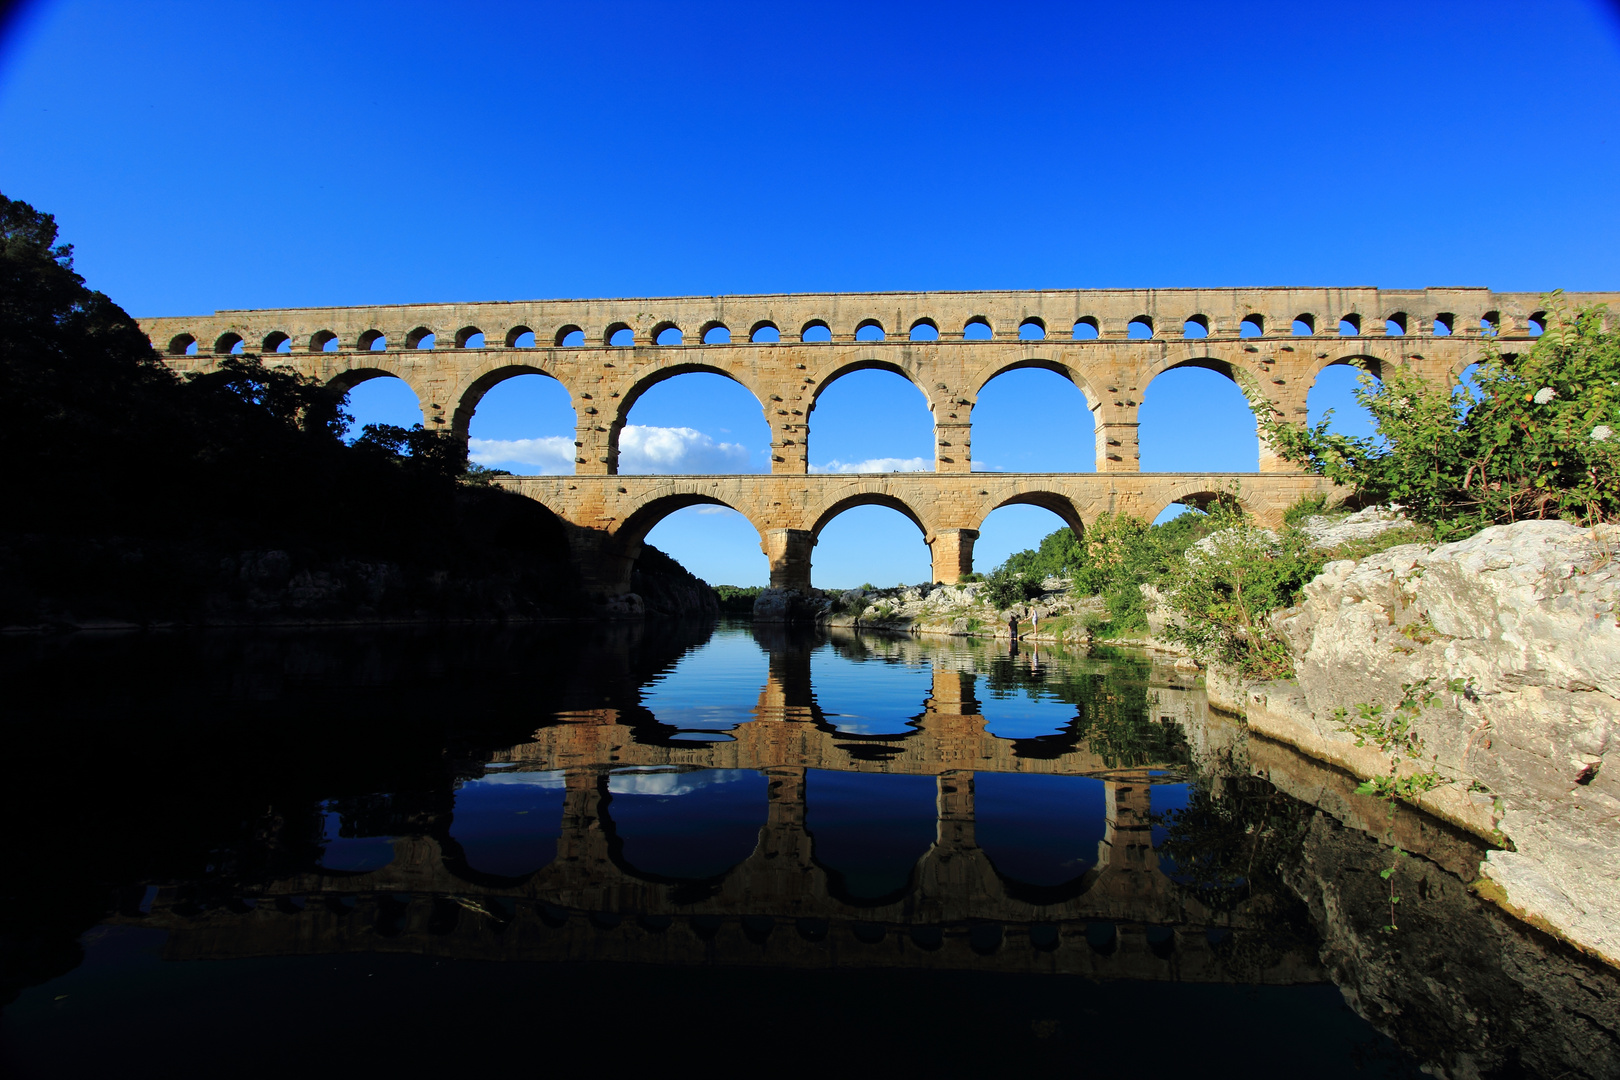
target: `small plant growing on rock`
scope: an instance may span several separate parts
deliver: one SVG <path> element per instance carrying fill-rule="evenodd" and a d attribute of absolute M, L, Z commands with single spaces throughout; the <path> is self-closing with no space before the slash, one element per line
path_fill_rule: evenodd
<path fill-rule="evenodd" d="M 1402 762 L 1421 760 L 1426 744 L 1415 728 L 1417 717 L 1440 696 L 1432 687 L 1432 679 L 1424 679 L 1415 683 L 1403 684 L 1401 701 L 1388 713 L 1382 704 L 1359 703 L 1353 720 L 1342 706 L 1332 714 L 1339 728 L 1354 736 L 1358 748 L 1371 743 L 1391 758 L 1388 772 L 1363 781 L 1356 790 L 1358 794 L 1374 796 L 1385 801 L 1388 808 L 1387 835 L 1392 844 L 1392 863 L 1379 874 L 1388 883 L 1389 922 L 1382 928 L 1391 934 L 1397 930 L 1396 908 L 1403 898 L 1396 893 L 1395 876 L 1401 861 L 1407 854 L 1394 839 L 1394 825 L 1400 802 L 1416 800 L 1421 794 L 1452 782 L 1437 770 L 1437 755 L 1429 759 L 1430 768 L 1401 775 Z M 1445 686 L 1454 695 L 1468 692 L 1467 679 L 1451 679 Z"/>

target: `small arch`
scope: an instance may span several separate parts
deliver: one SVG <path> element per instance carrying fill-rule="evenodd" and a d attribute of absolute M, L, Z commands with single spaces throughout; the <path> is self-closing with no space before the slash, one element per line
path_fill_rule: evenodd
<path fill-rule="evenodd" d="M 414 350 L 432 350 L 436 345 L 436 332 L 424 326 L 419 326 L 406 334 L 406 348 Z"/>
<path fill-rule="evenodd" d="M 832 337 L 829 325 L 823 319 L 812 319 L 801 328 L 801 341 L 808 343 L 830 342 Z"/>
<path fill-rule="evenodd" d="M 1095 340 L 1099 338 L 1099 325 L 1096 317 L 1086 316 L 1077 319 L 1073 326 L 1072 333 L 1072 340 Z"/>
<path fill-rule="evenodd" d="M 1241 338 L 1261 337 L 1264 333 L 1264 316 L 1257 314 L 1251 314 L 1244 317 L 1240 324 L 1239 332 Z"/>
<path fill-rule="evenodd" d="M 910 328 L 909 339 L 913 341 L 938 341 L 940 336 L 937 325 L 933 319 L 925 317 L 916 320 Z"/>
<path fill-rule="evenodd" d="M 1132 319 L 1127 327 L 1127 338 L 1136 340 L 1151 339 L 1154 335 L 1154 327 L 1152 318 L 1144 314 Z"/>
<path fill-rule="evenodd" d="M 1433 322 L 1432 335 L 1438 337 L 1452 336 L 1455 320 L 1455 315 L 1447 312 L 1436 313 Z"/>
<path fill-rule="evenodd" d="M 632 347 L 636 344 L 633 330 L 626 324 L 622 322 L 616 322 L 607 326 L 604 337 L 604 341 L 607 345 L 615 347 Z"/>
<path fill-rule="evenodd" d="M 1395 312 L 1385 318 L 1385 330 L 1386 336 L 1403 336 L 1407 333 L 1408 317 L 1405 312 Z"/>
<path fill-rule="evenodd" d="M 680 327 L 672 322 L 661 322 L 655 326 L 651 335 L 654 343 L 660 346 L 676 346 L 684 344 L 684 334 Z"/>
<path fill-rule="evenodd" d="M 1527 317 L 1527 330 L 1529 335 L 1533 337 L 1540 336 L 1545 332 L 1548 315 L 1545 311 L 1536 311 Z"/>
<path fill-rule="evenodd" d="M 873 342 L 885 340 L 886 336 L 883 326 L 877 319 L 868 318 L 857 325 L 855 336 L 856 341 Z"/>
<path fill-rule="evenodd" d="M 1037 317 L 1032 316 L 1025 319 L 1019 326 L 1018 335 L 1020 340 L 1044 340 L 1046 336 L 1046 327 L 1044 321 Z"/>
<path fill-rule="evenodd" d="M 457 331 L 455 337 L 455 347 L 462 349 L 477 349 L 484 348 L 486 344 L 486 337 L 483 331 L 474 326 L 466 326 Z"/>
<path fill-rule="evenodd" d="M 362 351 L 385 351 L 387 346 L 387 338 L 380 330 L 370 329 L 361 333 L 357 339 L 357 346 Z"/>
<path fill-rule="evenodd" d="M 1340 336 L 1359 336 L 1361 332 L 1361 319 L 1358 313 L 1350 313 L 1342 316 L 1338 325 L 1338 332 Z"/>
<path fill-rule="evenodd" d="M 1480 331 L 1483 336 L 1496 336 L 1500 330 L 1501 318 L 1498 311 L 1488 311 L 1480 318 Z"/>
<path fill-rule="evenodd" d="M 316 332 L 311 336 L 308 348 L 310 352 L 330 352 L 337 351 L 340 346 L 339 338 L 333 331 L 324 329 Z"/>
<path fill-rule="evenodd" d="M 263 339 L 262 351 L 266 353 L 286 353 L 291 351 L 291 339 L 289 335 L 282 331 L 277 330 L 270 333 Z"/>
<path fill-rule="evenodd" d="M 167 350 L 170 355 L 195 355 L 197 348 L 197 342 L 193 335 L 186 333 L 181 333 L 171 338 Z"/>
<path fill-rule="evenodd" d="M 1314 315 L 1310 313 L 1302 313 L 1294 318 L 1291 329 L 1294 336 L 1313 336 L 1316 332 L 1316 323 Z"/>
<path fill-rule="evenodd" d="M 983 316 L 974 316 L 965 323 L 963 331 L 963 340 L 991 340 L 993 336 L 993 330 L 987 318 Z"/>
<path fill-rule="evenodd" d="M 753 343 L 779 343 L 781 339 L 780 329 L 773 322 L 766 320 L 757 321 L 750 329 L 749 341 Z"/>
<path fill-rule="evenodd" d="M 213 351 L 217 354 L 240 354 L 243 350 L 243 340 L 241 336 L 233 332 L 227 331 L 216 340 Z"/>
<path fill-rule="evenodd" d="M 1187 339 L 1200 339 L 1207 338 L 1209 334 L 1209 322 L 1207 317 L 1201 314 L 1196 314 L 1185 320 L 1183 328 L 1183 337 Z"/>
<path fill-rule="evenodd" d="M 731 331 L 727 325 L 718 321 L 712 321 L 703 325 L 700 331 L 700 341 L 707 345 L 730 344 L 732 340 Z"/>
<path fill-rule="evenodd" d="M 586 342 L 584 332 L 578 325 L 567 324 L 560 327 L 554 335 L 554 344 L 559 347 L 577 347 L 584 346 Z"/>

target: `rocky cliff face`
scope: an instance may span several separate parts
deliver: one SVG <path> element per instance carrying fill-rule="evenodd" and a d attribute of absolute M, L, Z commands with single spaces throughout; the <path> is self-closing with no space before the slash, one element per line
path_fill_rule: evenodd
<path fill-rule="evenodd" d="M 1415 721 L 1432 767 L 1451 782 L 1422 799 L 1425 807 L 1499 844 L 1481 868 L 1507 908 L 1620 965 L 1620 764 L 1612 763 L 1620 737 L 1620 528 L 1583 529 L 1561 522 L 1525 522 L 1486 530 L 1464 541 L 1437 547 L 1407 544 L 1361 560 L 1331 563 L 1309 587 L 1301 605 L 1275 615 L 1273 624 L 1295 657 L 1297 680 L 1238 688 L 1211 673 L 1212 699 L 1245 712 L 1253 729 L 1368 777 L 1388 770 L 1388 760 L 1371 747 L 1357 747 L 1336 714 L 1370 702 L 1390 708 L 1416 683 L 1442 691 L 1449 680 L 1465 680 L 1462 693 L 1443 692 Z"/>

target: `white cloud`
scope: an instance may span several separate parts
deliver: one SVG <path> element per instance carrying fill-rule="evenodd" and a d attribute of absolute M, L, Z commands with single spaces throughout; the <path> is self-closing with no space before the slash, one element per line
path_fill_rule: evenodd
<path fill-rule="evenodd" d="M 575 447 L 573 439 L 561 435 L 530 439 L 508 440 L 469 439 L 470 459 L 477 464 L 527 474 L 552 475 L 571 474 L 574 470 Z"/>
<path fill-rule="evenodd" d="M 548 789 L 562 789 L 566 787 L 566 779 L 563 771 L 507 772 L 497 771 L 475 780 L 466 781 L 465 787 L 518 785 Z M 508 766 L 491 764 L 485 767 L 492 769 L 506 768 Z"/>
<path fill-rule="evenodd" d="M 824 465 L 811 464 L 808 471 L 813 474 L 837 474 L 933 471 L 933 461 L 920 457 L 913 458 L 879 458 L 847 463 L 834 460 Z"/>
<path fill-rule="evenodd" d="M 614 794 L 633 794 L 669 797 L 687 794 L 709 786 L 735 782 L 742 779 L 747 770 L 700 770 L 679 772 L 667 770 L 652 771 L 644 766 L 644 769 L 614 771 L 609 777 L 609 793 Z"/>
<path fill-rule="evenodd" d="M 749 463 L 750 454 L 746 447 L 736 443 L 718 442 L 706 434 L 691 428 L 628 425 L 621 431 L 619 471 L 624 474 L 679 474 L 683 473 L 718 474 L 754 472 Z"/>
<path fill-rule="evenodd" d="M 622 474 L 717 474 L 750 473 L 762 470 L 751 467 L 748 448 L 736 443 L 718 442 L 708 435 L 692 428 L 628 425 L 621 431 L 619 469 Z M 470 459 L 478 464 L 530 475 L 560 475 L 574 472 L 575 442 L 566 435 L 514 440 L 469 439 Z"/>

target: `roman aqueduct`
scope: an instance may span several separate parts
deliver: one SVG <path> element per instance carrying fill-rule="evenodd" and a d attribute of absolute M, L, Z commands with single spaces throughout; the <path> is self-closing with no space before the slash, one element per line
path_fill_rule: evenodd
<path fill-rule="evenodd" d="M 1171 503 L 1201 504 L 1230 493 L 1261 520 L 1275 520 L 1298 496 L 1325 486 L 1320 478 L 1296 472 L 1261 445 L 1258 474 L 1140 473 L 1136 412 L 1150 381 L 1172 368 L 1210 368 L 1264 395 L 1284 421 L 1303 422 L 1309 390 L 1325 367 L 1351 363 L 1377 374 L 1401 364 L 1438 383 L 1448 383 L 1495 345 L 1526 348 L 1546 317 L 1543 295 L 1464 288 L 1423 290 L 1253 288 L 817 294 L 471 303 L 232 311 L 139 320 L 155 347 L 180 371 L 207 371 L 221 356 L 245 351 L 347 389 L 376 377 L 398 376 L 416 393 L 427 428 L 463 440 L 482 397 L 505 379 L 539 372 L 566 388 L 577 418 L 573 475 L 509 477 L 504 484 L 542 503 L 569 525 L 576 563 L 598 593 L 626 592 L 642 539 L 667 514 L 694 504 L 724 504 L 744 514 L 759 532 L 776 587 L 809 588 L 811 548 L 827 523 L 852 506 L 881 503 L 916 522 L 931 550 L 935 580 L 952 584 L 972 568 L 972 546 L 984 517 L 999 507 L 1020 502 L 1045 507 L 1078 530 L 1108 510 L 1153 518 Z M 638 397 L 660 382 L 688 372 L 715 372 L 745 386 L 756 397 L 772 431 L 770 475 L 619 476 L 618 438 Z M 810 420 L 820 394 L 840 377 L 864 369 L 887 369 L 913 382 L 927 398 L 936 438 L 934 472 L 824 475 L 808 472 Z M 997 375 L 1019 368 L 1046 368 L 1074 382 L 1091 410 L 1097 472 L 1028 474 L 971 472 L 972 412 L 979 393 Z M 1620 294 L 1569 294 L 1564 302 L 1577 307 L 1620 300 Z"/>

